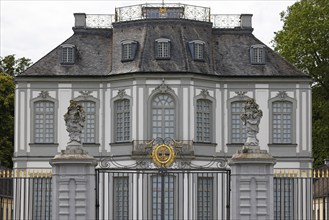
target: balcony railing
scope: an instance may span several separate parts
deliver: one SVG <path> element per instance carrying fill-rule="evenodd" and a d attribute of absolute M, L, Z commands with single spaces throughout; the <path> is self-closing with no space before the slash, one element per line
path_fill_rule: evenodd
<path fill-rule="evenodd" d="M 239 15 L 223 14 L 225 15 L 218 14 L 210 15 L 210 8 L 206 7 L 195 6 L 183 4 L 141 4 L 137 5 L 115 8 L 115 15 L 111 14 L 90 14 L 86 15 L 86 28 L 112 28 L 112 24 L 115 22 L 120 22 L 137 20 L 150 19 L 160 19 L 171 18 L 192 20 L 208 22 L 212 22 L 214 28 L 233 28 L 240 27 L 241 20 Z"/>

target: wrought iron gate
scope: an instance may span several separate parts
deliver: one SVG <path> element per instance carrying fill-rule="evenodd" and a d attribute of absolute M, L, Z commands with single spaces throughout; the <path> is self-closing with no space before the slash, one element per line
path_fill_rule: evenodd
<path fill-rule="evenodd" d="M 113 219 L 117 220 L 126 219 L 151 219 L 155 220 L 186 219 L 230 219 L 230 171 L 222 168 L 190 169 L 172 168 L 160 167 L 162 168 L 147 168 L 149 169 L 128 168 L 96 169 L 96 198 L 97 210 L 96 219 Z"/>

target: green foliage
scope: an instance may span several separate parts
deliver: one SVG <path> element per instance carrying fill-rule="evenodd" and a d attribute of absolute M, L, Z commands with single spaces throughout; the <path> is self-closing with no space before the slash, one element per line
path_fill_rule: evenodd
<path fill-rule="evenodd" d="M 0 72 L 5 73 L 12 76 L 15 76 L 20 73 L 24 71 L 28 67 L 32 64 L 31 60 L 24 57 L 22 58 L 17 59 L 16 60 L 15 55 L 7 55 L 9 56 L 1 57 L 0 58 Z"/>
<path fill-rule="evenodd" d="M 14 76 L 25 70 L 31 63 L 30 59 L 22 58 L 16 60 L 15 55 L 9 55 L 4 58 L 0 57 L 0 117 L 1 121 L 0 132 L 0 159 L 1 165 L 8 167 L 12 167 L 13 165 L 12 159 L 14 146 L 14 96 L 15 91 Z"/>
<path fill-rule="evenodd" d="M 15 86 L 14 82 L 13 77 L 7 74 L 0 73 L 0 116 L 1 120 L 0 133 L 0 157 L 1 165 L 8 167 L 12 167 L 12 160 L 11 158 L 13 154 L 14 136 L 14 96 Z"/>
<path fill-rule="evenodd" d="M 313 134 L 313 145 L 314 167 L 323 164 L 323 159 L 329 158 L 329 117 L 328 113 L 329 105 L 329 20 L 329 0 L 302 0 L 290 6 L 286 11 L 281 13 L 281 19 L 284 23 L 282 30 L 276 33 L 273 43 L 274 49 L 278 52 L 290 62 L 313 78 L 312 92 L 313 98 L 312 109 L 313 107 Z"/>

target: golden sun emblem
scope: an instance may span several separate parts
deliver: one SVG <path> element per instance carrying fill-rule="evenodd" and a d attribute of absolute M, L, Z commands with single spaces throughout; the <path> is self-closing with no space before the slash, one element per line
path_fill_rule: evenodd
<path fill-rule="evenodd" d="M 159 167 L 166 167 L 171 166 L 175 159 L 175 153 L 173 147 L 169 145 L 162 144 L 160 145 L 156 145 L 153 149 L 151 157 L 152 157 L 154 164 L 155 164 Z"/>

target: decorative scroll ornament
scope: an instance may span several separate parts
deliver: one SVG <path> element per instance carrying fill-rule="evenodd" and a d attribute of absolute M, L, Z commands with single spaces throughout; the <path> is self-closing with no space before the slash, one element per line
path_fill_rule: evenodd
<path fill-rule="evenodd" d="M 79 92 L 81 95 L 82 96 L 85 98 L 87 98 L 91 96 L 92 91 L 84 90 L 86 91 L 79 91 Z"/>
<path fill-rule="evenodd" d="M 258 146 L 259 142 L 259 141 L 256 136 L 259 131 L 259 127 L 260 119 L 261 119 L 263 115 L 262 110 L 259 110 L 259 106 L 255 101 L 255 100 L 251 98 L 246 101 L 246 103 L 244 109 L 245 109 L 245 113 L 241 114 L 241 119 L 243 123 L 246 127 L 247 137 L 247 139 L 244 145 L 247 146 Z"/>
<path fill-rule="evenodd" d="M 44 99 L 51 97 L 49 96 L 49 92 L 47 91 L 42 91 L 39 93 L 39 97 L 43 98 Z"/>
<path fill-rule="evenodd" d="M 279 91 L 277 95 L 277 97 L 278 97 L 283 100 L 285 100 L 288 96 L 286 92 L 287 91 Z"/>
<path fill-rule="evenodd" d="M 126 94 L 126 93 L 125 89 L 120 89 L 117 94 L 117 95 L 120 99 L 124 99 L 123 98 Z"/>
<path fill-rule="evenodd" d="M 237 95 L 243 97 L 241 96 L 246 96 L 244 95 L 248 92 L 244 91 L 235 91 L 235 92 Z"/>
<path fill-rule="evenodd" d="M 171 138 L 157 138 L 150 141 L 135 141 L 133 148 L 133 150 L 135 153 L 136 161 L 129 164 L 122 164 L 118 161 L 117 161 L 115 156 L 112 156 L 101 159 L 99 165 L 102 168 L 119 168 L 132 169 L 141 168 L 154 169 L 158 168 L 183 169 L 198 169 L 211 168 L 222 169 L 227 167 L 227 160 L 221 157 L 217 156 L 213 157 L 203 164 L 194 164 L 191 158 L 194 158 L 193 149 L 193 141 L 178 141 Z"/>
<path fill-rule="evenodd" d="M 173 147 L 169 145 L 162 144 L 160 145 L 156 145 L 153 149 L 151 156 L 152 160 L 153 158 L 153 163 L 159 167 L 168 167 L 172 165 L 175 159 L 175 152 Z"/>
<path fill-rule="evenodd" d="M 155 88 L 155 91 L 158 91 L 162 93 L 168 93 L 166 92 L 171 91 L 173 92 L 172 88 L 171 88 L 167 85 L 165 83 L 164 78 L 162 81 L 162 84 Z"/>
<path fill-rule="evenodd" d="M 209 91 L 207 89 L 203 89 L 200 91 L 200 95 L 204 97 L 202 98 L 205 98 L 209 97 Z"/>
<path fill-rule="evenodd" d="M 72 100 L 71 99 L 70 104 L 70 105 L 67 112 L 64 116 L 64 118 L 66 123 L 67 129 L 66 129 L 69 133 L 70 140 L 69 145 L 70 143 L 72 144 L 81 143 L 81 134 L 84 126 L 85 118 L 85 112 L 82 106 L 77 103 L 79 102 Z"/>

